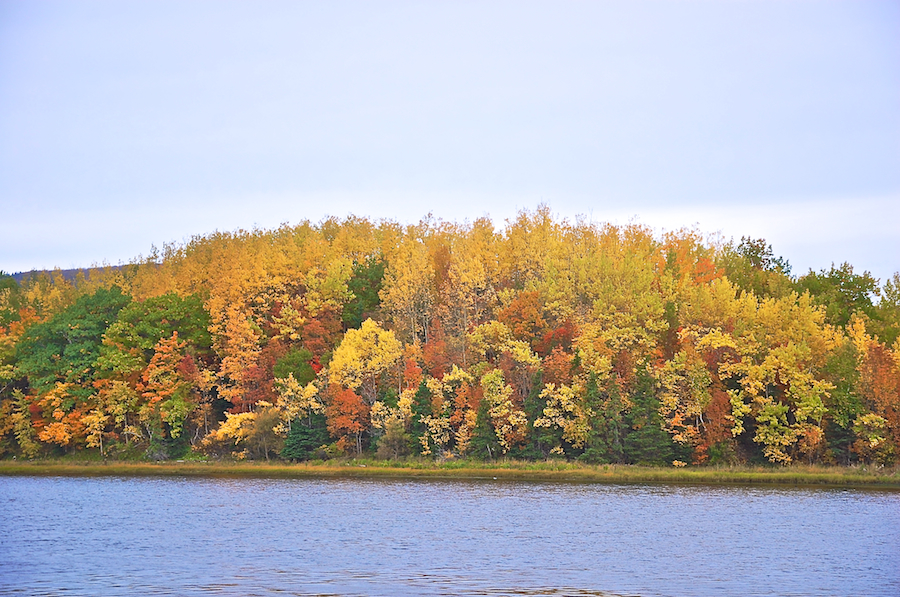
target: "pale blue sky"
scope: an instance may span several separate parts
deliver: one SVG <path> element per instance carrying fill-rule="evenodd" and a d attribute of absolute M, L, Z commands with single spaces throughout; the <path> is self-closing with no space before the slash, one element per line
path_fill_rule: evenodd
<path fill-rule="evenodd" d="M 704 233 L 765 238 L 802 273 L 846 261 L 883 279 L 900 268 L 900 2 L 848 1 L 375 2 L 44 2 L 0 0 L 0 270 L 14 271 L 126 261 L 166 242 L 180 242 L 195 234 L 351 214 L 415 222 L 428 213 L 457 222 L 489 214 L 499 227 L 519 210 L 547 203 L 559 217 L 645 223 L 659 230 L 695 225 Z"/>

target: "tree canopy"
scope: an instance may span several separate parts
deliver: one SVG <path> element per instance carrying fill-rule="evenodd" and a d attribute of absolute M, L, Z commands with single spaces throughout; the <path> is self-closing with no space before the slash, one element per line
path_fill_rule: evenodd
<path fill-rule="evenodd" d="M 51 455 L 76 450 L 167 459 L 195 451 L 217 456 L 297 459 L 369 452 L 387 457 L 558 458 L 630 463 L 897 462 L 900 445 L 900 274 L 883 283 L 846 263 L 797 277 L 764 239 L 742 238 L 738 244 L 710 242 L 694 229 L 658 235 L 648 228 L 557 220 L 543 207 L 517 216 L 498 229 L 487 217 L 463 224 L 426 219 L 413 226 L 354 217 L 248 232 L 216 233 L 166 247 L 152 259 L 116 268 L 98 268 L 72 279 L 55 272 L 34 274 L 20 282 L 0 273 L 0 455 Z"/>

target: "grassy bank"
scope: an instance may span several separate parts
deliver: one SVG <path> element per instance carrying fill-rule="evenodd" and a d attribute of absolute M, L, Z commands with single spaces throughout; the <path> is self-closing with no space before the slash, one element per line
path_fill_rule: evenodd
<path fill-rule="evenodd" d="M 900 469 L 880 469 L 873 467 L 824 467 L 820 466 L 762 467 L 704 467 L 670 468 L 623 465 L 587 465 L 553 461 L 545 462 L 529 462 L 509 461 L 489 463 L 462 461 L 438 463 L 426 461 L 343 460 L 299 464 L 219 461 L 211 462 L 176 462 L 156 463 L 122 462 L 34 461 L 30 462 L 0 461 L 0 475 L 117 476 L 239 477 L 276 478 L 341 478 L 470 479 L 599 483 L 703 484 L 712 485 L 768 485 L 814 487 L 840 487 L 900 490 Z"/>

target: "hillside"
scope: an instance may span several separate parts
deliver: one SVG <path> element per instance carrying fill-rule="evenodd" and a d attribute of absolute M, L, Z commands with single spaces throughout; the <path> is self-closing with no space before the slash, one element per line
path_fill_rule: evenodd
<path fill-rule="evenodd" d="M 355 217 L 250 232 L 216 233 L 168 247 L 148 262 L 67 274 L 61 271 L 0 279 L 0 450 L 5 456 L 50 456 L 88 450 L 119 457 L 173 458 L 192 452 L 217 457 L 306 459 L 353 455 L 544 459 L 557 458 L 597 463 L 895 463 L 900 451 L 900 275 L 882 284 L 847 264 L 797 277 L 763 239 L 713 245 L 694 229 L 658 235 L 648 228 L 555 221 L 543 207 L 496 228 L 488 218 L 462 224 L 427 219 L 414 226 Z"/>

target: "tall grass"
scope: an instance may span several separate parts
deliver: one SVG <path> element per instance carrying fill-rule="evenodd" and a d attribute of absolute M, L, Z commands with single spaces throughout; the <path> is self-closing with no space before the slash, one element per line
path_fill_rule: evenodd
<path fill-rule="evenodd" d="M 247 477 L 283 478 L 324 477 L 366 477 L 434 479 L 475 479 L 593 483 L 696 484 L 715 485 L 759 485 L 845 487 L 900 490 L 900 468 L 807 466 L 799 465 L 784 467 L 651 467 L 628 465 L 590 465 L 554 460 L 534 462 L 507 460 L 492 462 L 453 460 L 438 462 L 414 459 L 395 461 L 360 459 L 341 459 L 294 464 L 233 461 L 144 463 L 126 462 L 68 461 L 0 462 L 0 475 L 117 476 Z"/>

